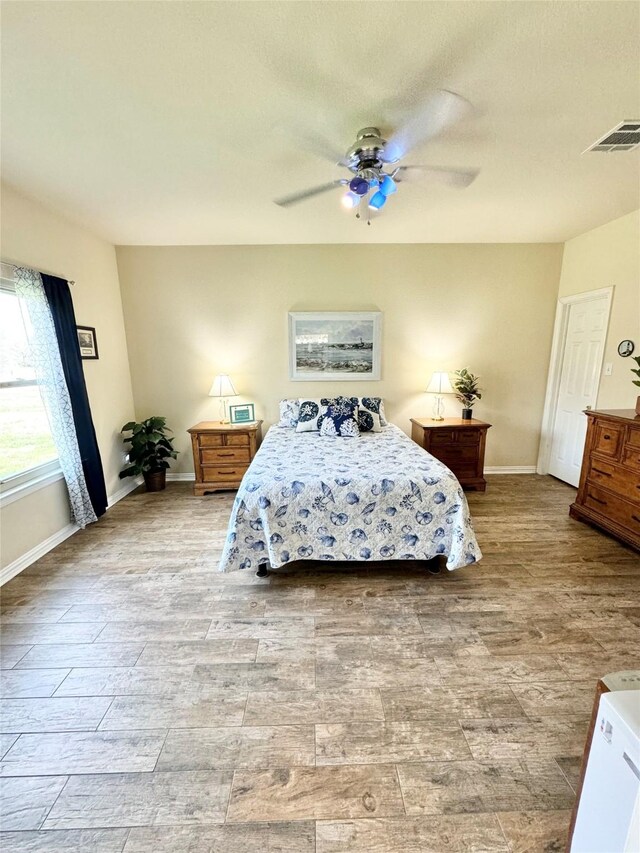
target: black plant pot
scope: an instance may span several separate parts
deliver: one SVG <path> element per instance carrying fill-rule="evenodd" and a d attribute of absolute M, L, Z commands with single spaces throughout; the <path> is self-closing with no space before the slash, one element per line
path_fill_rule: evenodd
<path fill-rule="evenodd" d="M 463 420 L 470 420 L 472 419 L 473 411 L 471 408 L 464 408 L 463 407 L 461 416 Z"/>
<path fill-rule="evenodd" d="M 155 492 L 164 490 L 166 486 L 166 470 L 164 470 L 149 472 L 144 472 L 143 476 L 147 492 Z"/>

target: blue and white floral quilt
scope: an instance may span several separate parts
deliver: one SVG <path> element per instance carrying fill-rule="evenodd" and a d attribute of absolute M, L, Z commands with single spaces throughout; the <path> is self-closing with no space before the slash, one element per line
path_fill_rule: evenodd
<path fill-rule="evenodd" d="M 390 425 L 378 433 L 366 433 L 357 438 L 330 438 L 315 432 L 300 433 L 272 426 L 244 477 L 234 503 L 220 568 L 222 572 L 268 564 L 273 568 L 298 560 L 372 561 L 405 559 L 424 560 L 447 554 L 447 569 L 455 569 L 478 561 L 481 556 L 465 496 L 452 471 L 413 442 L 397 426 Z"/>

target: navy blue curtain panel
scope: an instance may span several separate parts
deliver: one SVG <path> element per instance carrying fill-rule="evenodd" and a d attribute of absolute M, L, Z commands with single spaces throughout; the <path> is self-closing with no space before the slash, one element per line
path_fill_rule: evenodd
<path fill-rule="evenodd" d="M 68 281 L 49 275 L 41 274 L 45 293 L 53 318 L 64 372 L 70 396 L 79 448 L 88 491 L 95 512 L 98 517 L 105 513 L 107 505 L 107 496 L 102 464 L 97 443 L 84 376 L 77 335 L 75 315 Z"/>

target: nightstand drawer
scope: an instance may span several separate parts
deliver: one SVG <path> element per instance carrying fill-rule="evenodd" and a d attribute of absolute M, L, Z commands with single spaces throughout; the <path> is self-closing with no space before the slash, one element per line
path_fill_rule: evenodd
<path fill-rule="evenodd" d="M 202 449 L 200 452 L 201 461 L 203 465 L 213 464 L 228 465 L 238 463 L 248 463 L 250 460 L 250 452 L 248 447 L 240 448 L 224 447 L 219 449 Z"/>
<path fill-rule="evenodd" d="M 640 471 L 640 448 L 636 449 L 630 445 L 626 445 L 623 451 L 623 464 L 637 471 Z"/>
<path fill-rule="evenodd" d="M 436 457 L 448 465 L 450 460 L 453 463 L 475 463 L 478 458 L 478 452 L 477 445 L 451 445 L 437 451 Z"/>
<path fill-rule="evenodd" d="M 441 447 L 451 445 L 455 440 L 455 432 L 451 430 L 438 429 L 433 431 L 433 432 L 429 437 L 430 446 L 435 447 Z"/>
<path fill-rule="evenodd" d="M 224 436 L 221 434 L 214 434 L 200 433 L 198 437 L 198 441 L 201 447 L 222 447 L 224 444 Z"/>
<path fill-rule="evenodd" d="M 464 429 L 460 429 L 456 431 L 456 438 L 458 443 L 465 444 L 476 445 L 480 443 L 480 431 L 473 429 L 468 430 Z"/>
<path fill-rule="evenodd" d="M 207 465 L 202 467 L 203 482 L 239 483 L 247 469 L 247 465 L 240 464 L 236 466 L 224 466 L 220 465 L 216 466 Z"/>
<path fill-rule="evenodd" d="M 628 432 L 627 441 L 628 445 L 632 446 L 640 450 L 640 428 L 630 427 Z"/>
<path fill-rule="evenodd" d="M 624 427 L 617 424 L 603 422 L 596 424 L 593 448 L 593 452 L 609 456 L 613 459 L 618 457 L 624 431 Z"/>
<path fill-rule="evenodd" d="M 632 477 L 627 469 L 611 463 L 605 460 L 593 459 L 590 462 L 587 478 L 589 485 L 601 486 L 621 496 L 640 504 L 640 478 Z"/>
<path fill-rule="evenodd" d="M 226 439 L 226 446 L 249 446 L 249 436 L 246 434 L 227 434 Z"/>

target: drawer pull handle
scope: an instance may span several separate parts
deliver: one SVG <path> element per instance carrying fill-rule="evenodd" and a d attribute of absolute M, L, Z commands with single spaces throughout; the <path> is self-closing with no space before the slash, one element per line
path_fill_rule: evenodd
<path fill-rule="evenodd" d="M 610 440 L 611 436 L 609 434 L 605 434 L 604 437 L 605 440 Z"/>
<path fill-rule="evenodd" d="M 592 470 L 597 473 L 607 477 L 611 477 L 612 475 L 611 473 L 603 471 L 594 467 Z"/>
<path fill-rule="evenodd" d="M 219 454 L 218 455 L 222 457 L 227 457 L 235 455 L 233 451 L 230 452 L 219 452 Z"/>
<path fill-rule="evenodd" d="M 632 514 L 632 517 L 635 521 L 640 522 L 640 517 L 634 514 Z"/>
<path fill-rule="evenodd" d="M 598 498 L 590 494 L 587 496 L 593 500 L 598 503 L 603 505 L 607 505 L 607 501 Z"/>

